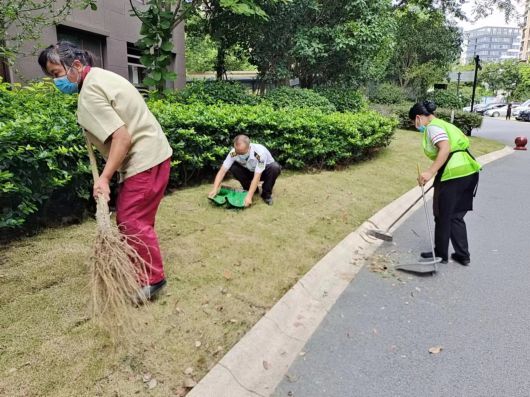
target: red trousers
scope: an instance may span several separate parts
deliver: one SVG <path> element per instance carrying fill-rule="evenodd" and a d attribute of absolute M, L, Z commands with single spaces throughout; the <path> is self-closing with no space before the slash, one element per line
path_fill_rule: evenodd
<path fill-rule="evenodd" d="M 142 285 L 150 285 L 158 283 L 165 278 L 162 257 L 156 233 L 154 227 L 156 214 L 168 183 L 170 171 L 170 158 L 158 165 L 126 179 L 120 186 L 116 204 L 116 211 L 117 223 L 122 233 L 133 237 L 128 242 L 149 265 L 147 280 L 141 279 Z"/>

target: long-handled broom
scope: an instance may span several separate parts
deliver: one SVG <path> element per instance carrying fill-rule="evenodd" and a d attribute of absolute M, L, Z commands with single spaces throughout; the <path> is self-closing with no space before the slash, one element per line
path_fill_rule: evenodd
<path fill-rule="evenodd" d="M 131 237 L 124 236 L 115 224 L 111 222 L 108 204 L 104 196 L 98 196 L 97 201 L 97 209 L 96 213 L 97 229 L 93 256 L 90 269 L 91 276 L 92 314 L 94 319 L 115 336 L 126 330 L 133 322 L 133 303 L 145 303 L 145 297 L 140 292 L 141 288 L 140 281 L 147 273 L 147 264 L 128 243 Z M 89 139 L 85 136 L 94 181 L 99 180 L 99 175 L 95 156 Z"/>

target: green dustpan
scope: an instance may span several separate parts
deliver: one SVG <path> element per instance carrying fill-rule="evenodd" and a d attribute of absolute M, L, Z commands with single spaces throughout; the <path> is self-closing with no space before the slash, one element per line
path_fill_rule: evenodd
<path fill-rule="evenodd" d="M 230 193 L 231 189 L 226 188 L 222 187 L 217 195 L 212 198 L 209 198 L 212 202 L 220 206 L 225 204 L 227 201 L 227 195 Z"/>
<path fill-rule="evenodd" d="M 246 197 L 248 193 L 247 191 L 239 191 L 233 190 L 235 191 L 231 191 L 227 196 L 227 199 L 229 206 L 237 208 L 244 208 L 244 202 Z"/>
<path fill-rule="evenodd" d="M 209 199 L 214 203 L 220 206 L 228 202 L 228 206 L 238 208 L 244 208 L 244 201 L 248 192 L 224 187 L 221 187 L 219 193 L 214 197 Z"/>

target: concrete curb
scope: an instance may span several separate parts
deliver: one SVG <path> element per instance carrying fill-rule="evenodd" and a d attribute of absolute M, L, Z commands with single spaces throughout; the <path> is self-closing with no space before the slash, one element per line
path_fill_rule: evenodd
<path fill-rule="evenodd" d="M 255 325 L 211 370 L 188 395 L 188 397 L 241 397 L 270 396 L 286 374 L 290 366 L 338 298 L 362 268 L 366 258 L 373 254 L 383 242 L 366 236 L 365 231 L 375 227 L 385 229 L 416 199 L 422 194 L 420 188 L 416 187 L 394 201 L 378 212 L 342 241 L 323 258 L 277 302 Z M 513 153 L 512 148 L 506 148 L 480 157 L 479 162 L 484 165 Z M 413 208 L 395 227 L 405 220 L 417 208 Z"/>

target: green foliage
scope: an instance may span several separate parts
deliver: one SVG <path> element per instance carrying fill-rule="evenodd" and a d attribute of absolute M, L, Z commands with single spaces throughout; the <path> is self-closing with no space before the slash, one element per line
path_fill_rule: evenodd
<path fill-rule="evenodd" d="M 186 105 L 172 104 L 162 101 L 153 101 L 150 107 L 166 132 L 175 151 L 174 158 L 179 163 L 173 170 L 173 183 L 181 184 L 186 183 L 190 175 L 203 175 L 213 173 L 227 153 L 232 138 L 238 134 L 247 134 L 254 140 L 267 146 L 281 165 L 292 169 L 332 167 L 361 159 L 374 150 L 389 144 L 395 127 L 395 121 L 372 112 L 354 114 L 348 113 L 325 113 L 313 108 L 289 108 L 275 109 L 265 104 L 254 106 L 243 106 L 227 105 L 207 106 L 202 104 Z"/>
<path fill-rule="evenodd" d="M 186 34 L 186 68 L 189 73 L 201 73 L 215 70 L 218 51 L 215 44 L 209 36 L 194 36 Z M 224 66 L 226 71 L 248 71 L 255 70 L 255 67 L 249 63 L 247 55 L 236 46 L 235 46 L 225 53 Z"/>
<path fill-rule="evenodd" d="M 174 150 L 171 186 L 176 187 L 211 177 L 228 152 L 231 141 L 235 135 L 244 133 L 268 147 L 283 166 L 293 169 L 333 167 L 362 159 L 373 151 L 390 144 L 396 121 L 371 112 L 353 113 L 326 113 L 314 108 L 289 108 L 275 109 L 268 104 L 248 105 L 219 103 L 212 99 L 213 106 L 197 102 L 195 97 L 187 105 L 168 100 L 152 99 L 147 103 L 162 125 Z M 28 227 L 53 216 L 71 215 L 74 210 L 81 215 L 89 203 L 92 181 L 83 135 L 76 123 L 75 113 L 76 97 L 62 94 L 48 81 L 23 88 L 0 84 L 0 204 L 0 230 Z M 238 103 L 242 87 L 224 83 L 221 90 L 233 89 L 231 99 L 222 91 L 225 99 Z M 211 96 L 220 95 L 217 91 L 210 91 Z M 203 84 L 202 88 L 209 89 L 209 84 Z"/>
<path fill-rule="evenodd" d="M 281 108 L 317 108 L 324 112 L 333 112 L 336 110 L 334 105 L 324 96 L 310 89 L 299 89 L 287 87 L 280 87 L 267 92 L 263 99 L 267 103 L 278 109 Z"/>
<path fill-rule="evenodd" d="M 202 103 L 208 105 L 214 105 L 220 103 L 230 104 L 249 105 L 260 103 L 260 98 L 249 93 L 244 86 L 236 82 L 220 81 L 195 81 L 189 82 L 183 90 L 173 92 L 166 94 L 168 101 L 178 102 L 183 104 Z"/>
<path fill-rule="evenodd" d="M 319 87 L 315 88 L 315 91 L 322 96 L 328 99 L 335 107 L 338 112 L 358 112 L 365 109 L 367 106 L 367 101 L 364 95 L 360 90 L 347 87 L 332 86 L 328 87 Z"/>
<path fill-rule="evenodd" d="M 391 83 L 383 83 L 372 88 L 369 92 L 369 98 L 371 102 L 379 104 L 387 104 L 385 105 L 398 104 L 407 101 L 408 99 L 406 91 L 401 87 Z"/>
<path fill-rule="evenodd" d="M 426 99 L 433 101 L 439 108 L 456 109 L 460 110 L 464 107 L 469 103 L 470 103 L 471 99 L 461 95 L 457 96 L 456 93 L 446 90 L 434 90 L 426 95 Z"/>
<path fill-rule="evenodd" d="M 188 34 L 186 36 L 186 68 L 188 73 L 201 73 L 214 70 L 215 61 L 217 52 L 215 45 L 208 36 L 200 37 L 202 36 L 192 36 Z"/>
<path fill-rule="evenodd" d="M 512 93 L 509 100 L 520 101 L 525 101 L 530 99 L 530 64 L 526 63 L 519 63 L 519 76 L 520 76 L 518 84 L 516 88 Z"/>
<path fill-rule="evenodd" d="M 388 77 L 400 85 L 412 91 L 415 97 L 422 97 L 433 84 L 443 80 L 460 53 L 462 40 L 461 34 L 456 26 L 448 22 L 443 12 L 431 9 L 428 5 L 421 6 L 413 5 L 404 8 L 396 12 L 398 26 L 395 38 L 396 42 L 393 57 L 389 64 Z"/>
<path fill-rule="evenodd" d="M 90 192 L 90 173 L 88 167 L 84 141 L 75 117 L 76 98 L 59 93 L 52 83 L 44 82 L 22 88 L 16 85 L 12 90 L 6 83 L 0 84 L 0 165 L 0 229 L 21 227 L 26 221 L 36 219 L 37 215 L 44 216 L 48 210 L 53 210 L 51 203 L 65 207 L 64 212 L 87 205 Z"/>
<path fill-rule="evenodd" d="M 382 114 L 388 117 L 395 116 L 399 121 L 399 128 L 415 130 L 415 128 L 408 116 L 412 104 L 408 105 L 394 106 L 386 106 L 376 105 L 372 107 Z M 466 135 L 470 135 L 473 129 L 478 128 L 482 125 L 483 117 L 477 113 L 473 113 L 460 111 L 455 111 L 453 124 L 463 131 Z M 446 121 L 451 122 L 451 115 L 452 111 L 449 109 L 437 109 L 435 115 L 441 119 Z"/>
<path fill-rule="evenodd" d="M 332 82 L 360 83 L 376 72 L 371 68 L 376 60 L 383 63 L 385 59 L 380 57 L 383 46 L 389 46 L 388 37 L 392 35 L 394 24 L 391 14 L 391 0 L 360 1 L 342 0 L 338 1 L 294 0 L 263 5 L 263 7 L 269 17 L 267 21 L 256 23 L 246 30 L 242 46 L 250 50 L 250 60 L 258 68 L 261 78 L 266 82 L 275 82 L 296 76 L 300 78 L 301 86 L 307 88 Z"/>
<path fill-rule="evenodd" d="M 209 2 L 205 0 L 147 0 L 145 9 L 139 9 L 133 4 L 133 0 L 129 0 L 132 11 L 132 15 L 138 17 L 142 23 L 140 33 L 141 37 L 136 44 L 142 51 L 141 63 L 147 68 L 143 84 L 156 87 L 162 93 L 168 81 L 176 80 L 176 74 L 168 69 L 172 59 L 173 45 L 172 38 L 173 30 L 189 15 L 202 6 L 209 7 Z M 267 17 L 264 12 L 253 0 L 221 0 L 219 5 L 222 9 L 226 9 L 235 14 L 249 16 Z"/>
<path fill-rule="evenodd" d="M 485 64 L 479 75 L 482 84 L 487 84 L 490 89 L 496 93 L 501 90 L 511 93 L 516 89 L 521 80 L 521 76 L 519 66 L 519 62 L 516 60 L 508 60 L 501 62 L 493 62 Z"/>

